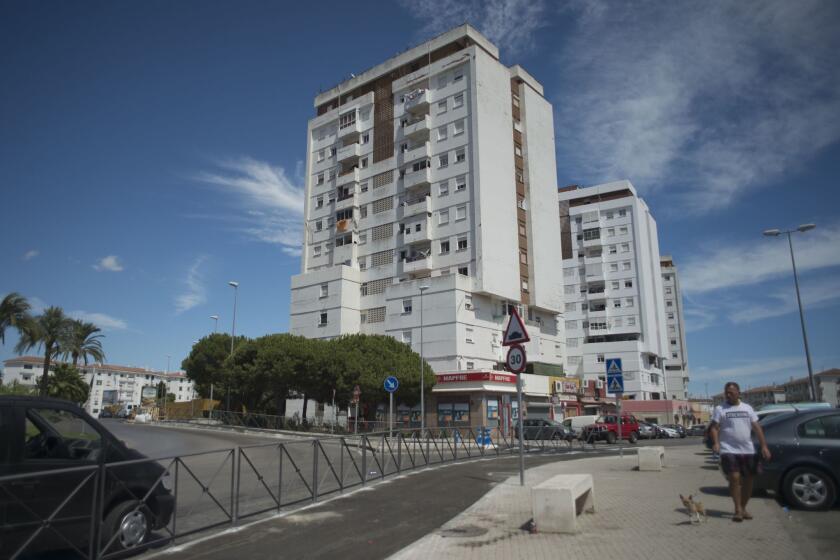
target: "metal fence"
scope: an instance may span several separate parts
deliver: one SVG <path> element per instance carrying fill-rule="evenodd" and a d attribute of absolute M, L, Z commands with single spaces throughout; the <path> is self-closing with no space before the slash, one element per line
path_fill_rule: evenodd
<path fill-rule="evenodd" d="M 520 442 L 495 428 L 469 427 L 396 430 L 389 432 L 275 442 L 179 456 L 108 463 L 0 477 L 0 501 L 6 512 L 2 528 L 2 558 L 18 559 L 52 548 L 66 549 L 78 557 L 93 560 L 114 558 L 126 551 L 167 545 L 202 530 L 237 525 L 240 521 L 263 514 L 285 511 L 409 470 L 477 458 L 503 456 L 518 452 Z M 526 432 L 525 449 L 528 453 L 563 452 L 572 449 L 573 443 L 543 431 Z M 122 519 L 133 519 L 150 527 L 142 544 L 136 546 L 137 535 L 118 531 Z M 37 492 L 31 489 L 36 483 L 41 487 Z"/>

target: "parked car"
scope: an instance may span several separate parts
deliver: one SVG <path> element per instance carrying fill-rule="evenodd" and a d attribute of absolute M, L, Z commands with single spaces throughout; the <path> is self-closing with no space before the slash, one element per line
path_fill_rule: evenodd
<path fill-rule="evenodd" d="M 659 435 L 659 431 L 658 427 L 654 424 L 646 422 L 639 422 L 639 439 L 656 439 Z"/>
<path fill-rule="evenodd" d="M 41 525 L 43 520 L 50 519 L 49 530 L 42 531 L 23 551 L 26 556 L 75 547 L 85 551 L 90 543 L 94 484 L 101 484 L 96 471 L 104 465 L 145 458 L 142 454 L 129 448 L 77 405 L 59 399 L 18 396 L 0 396 L 0 477 L 17 477 L 0 482 L 0 514 L 2 518 L 0 537 L 4 552 L 14 554 Z M 176 501 L 169 489 L 169 478 L 162 466 L 154 460 L 107 467 L 103 486 L 101 543 L 107 553 L 140 548 L 150 540 L 151 532 L 168 524 Z M 113 539 L 111 546 L 103 546 Z"/>
<path fill-rule="evenodd" d="M 585 427 L 595 423 L 599 417 L 598 415 L 582 415 L 578 416 L 567 417 L 562 423 L 565 431 L 571 434 L 576 438 L 580 439 Z"/>
<path fill-rule="evenodd" d="M 837 500 L 840 481 L 840 409 L 823 409 L 779 415 L 762 423 L 767 443 L 772 455 L 771 461 L 764 463 L 753 487 L 772 490 L 783 495 L 788 504 L 797 508 L 809 510 L 823 510 L 831 508 Z"/>
<path fill-rule="evenodd" d="M 561 423 L 553 420 L 545 419 L 523 419 L 523 425 L 524 439 L 541 440 L 568 440 L 573 439 L 573 435 L 565 431 Z M 514 429 L 515 437 L 519 438 L 519 428 L 517 423 Z"/>
<path fill-rule="evenodd" d="M 792 402 L 788 403 L 768 404 L 761 407 L 756 413 L 760 422 L 769 417 L 774 417 L 777 415 L 800 411 L 807 411 L 817 409 L 831 409 L 830 403 L 822 402 L 806 402 L 796 403 Z"/>
<path fill-rule="evenodd" d="M 705 424 L 696 424 L 691 426 L 688 431 L 688 435 L 693 436 L 702 436 L 705 434 L 706 426 Z"/>
<path fill-rule="evenodd" d="M 594 424 L 586 427 L 583 433 L 583 437 L 586 441 L 597 440 L 604 440 L 611 444 L 615 443 L 618 439 L 618 420 L 617 415 L 613 414 L 602 415 Z M 623 415 L 621 421 L 621 438 L 626 439 L 631 443 L 636 443 L 639 436 L 639 424 L 636 418 L 631 415 Z"/>
<path fill-rule="evenodd" d="M 662 425 L 658 425 L 659 433 L 659 437 L 664 439 L 679 438 L 681 437 L 678 431 L 672 428 Z"/>
<path fill-rule="evenodd" d="M 112 412 L 106 409 L 100 412 L 98 416 L 100 419 L 107 418 L 113 418 L 114 416 Z"/>
<path fill-rule="evenodd" d="M 662 426 L 664 427 L 673 430 L 677 432 L 678 437 L 685 438 L 687 434 L 685 427 L 677 424 L 667 424 Z"/>

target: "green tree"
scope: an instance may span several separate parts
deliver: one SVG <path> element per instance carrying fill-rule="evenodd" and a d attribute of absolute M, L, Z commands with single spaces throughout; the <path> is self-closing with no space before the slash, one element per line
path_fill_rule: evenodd
<path fill-rule="evenodd" d="M 35 393 L 35 388 L 31 386 L 25 385 L 18 383 L 16 379 L 13 383 L 0 385 L 0 395 L 31 395 Z"/>
<path fill-rule="evenodd" d="M 62 346 L 63 355 L 65 359 L 70 358 L 70 363 L 75 366 L 78 366 L 80 357 L 86 366 L 87 365 L 89 356 L 94 362 L 103 362 L 105 359 L 105 354 L 102 347 L 101 340 L 104 335 L 100 334 L 102 330 L 92 323 L 79 320 L 70 320 L 67 337 Z"/>
<path fill-rule="evenodd" d="M 29 315 L 30 305 L 25 298 L 16 292 L 13 292 L 6 295 L 0 303 L 0 343 L 5 343 L 5 328 L 14 327 L 20 332 L 24 326 L 30 319 Z"/>
<path fill-rule="evenodd" d="M 53 374 L 48 379 L 47 395 L 51 397 L 60 398 L 68 400 L 78 404 L 82 404 L 87 400 L 89 392 L 89 387 L 80 374 L 78 369 L 71 365 L 67 364 L 57 364 Z"/>
<path fill-rule="evenodd" d="M 22 354 L 32 348 L 37 347 L 43 349 L 44 354 L 43 367 L 43 372 L 40 383 L 40 396 L 47 396 L 49 388 L 48 379 L 51 361 L 61 353 L 61 344 L 67 339 L 70 321 L 60 307 L 51 306 L 40 315 L 31 320 L 25 322 L 21 331 L 21 335 L 15 350 L 18 354 Z"/>
<path fill-rule="evenodd" d="M 230 374 L 225 368 L 225 361 L 230 357 L 231 338 L 229 334 L 215 333 L 202 338 L 194 345 L 188 357 L 183 360 L 181 366 L 188 378 L 195 383 L 196 391 L 204 397 L 210 397 L 211 384 L 215 386 L 214 398 L 220 398 L 224 395 L 218 391 L 226 389 Z M 248 339 L 244 337 L 236 337 L 236 347 Z"/>

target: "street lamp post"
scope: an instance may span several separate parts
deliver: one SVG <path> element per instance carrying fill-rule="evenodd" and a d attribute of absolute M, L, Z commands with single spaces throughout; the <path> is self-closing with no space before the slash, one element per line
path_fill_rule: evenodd
<path fill-rule="evenodd" d="M 217 333 L 218 328 L 218 324 L 219 316 L 217 315 L 211 315 L 210 317 L 213 321 L 214 319 L 214 334 Z"/>
<path fill-rule="evenodd" d="M 230 355 L 232 356 L 234 350 L 235 330 L 237 300 L 239 283 L 234 281 L 229 281 L 228 285 L 234 288 L 234 300 L 232 324 L 231 337 L 231 344 Z M 228 383 L 227 392 L 227 402 L 226 407 L 229 412 L 230 410 L 230 383 Z"/>
<path fill-rule="evenodd" d="M 423 293 L 429 288 L 428 284 L 424 286 L 419 286 L 420 296 L 420 377 L 420 396 L 421 418 L 421 438 L 425 431 L 425 407 L 424 394 L 425 390 L 424 367 L 423 336 Z"/>
<path fill-rule="evenodd" d="M 803 224 L 794 230 L 781 231 L 778 229 L 770 229 L 763 232 L 764 236 L 776 237 L 783 233 L 787 235 L 788 239 L 797 299 L 802 333 L 809 376 L 809 382 L 812 401 L 816 402 L 818 399 L 809 348 L 803 310 L 800 293 L 798 279 L 792 242 L 791 233 L 799 232 L 803 233 L 816 228 L 815 224 L 811 223 L 809 224 Z"/>

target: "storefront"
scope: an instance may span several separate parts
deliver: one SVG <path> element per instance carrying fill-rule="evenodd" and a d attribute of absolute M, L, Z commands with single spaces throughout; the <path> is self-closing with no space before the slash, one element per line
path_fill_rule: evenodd
<path fill-rule="evenodd" d="M 562 377 L 554 376 L 550 378 L 552 395 L 551 399 L 552 405 L 552 414 L 551 418 L 561 422 L 566 418 L 581 415 L 581 405 L 579 401 L 580 389 L 580 380 L 576 378 Z"/>
<path fill-rule="evenodd" d="M 432 391 L 431 425 L 439 427 L 457 427 L 480 426 L 508 429 L 516 416 L 516 375 L 504 372 L 489 372 L 472 371 L 468 372 L 446 373 L 436 373 L 437 381 Z"/>

